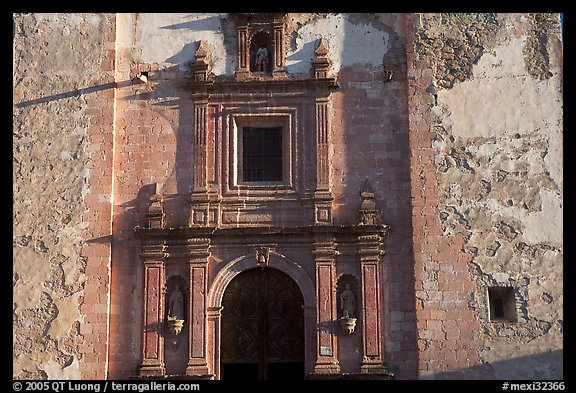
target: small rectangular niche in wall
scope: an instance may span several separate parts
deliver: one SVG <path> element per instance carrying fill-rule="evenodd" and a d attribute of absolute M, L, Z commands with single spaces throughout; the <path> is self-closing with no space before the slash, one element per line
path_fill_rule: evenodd
<path fill-rule="evenodd" d="M 517 322 L 518 320 L 516 306 L 516 301 L 513 287 L 489 287 L 488 289 L 489 307 L 490 321 L 503 322 Z"/>

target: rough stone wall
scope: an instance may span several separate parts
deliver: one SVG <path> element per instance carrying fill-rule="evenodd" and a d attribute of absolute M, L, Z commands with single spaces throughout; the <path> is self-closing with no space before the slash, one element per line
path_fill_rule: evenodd
<path fill-rule="evenodd" d="M 341 68 L 335 72 L 340 88 L 333 96 L 333 133 L 332 179 L 335 198 L 334 215 L 336 223 L 358 223 L 359 194 L 366 180 L 375 193 L 377 206 L 382 211 L 382 221 L 392 227 L 385 244 L 386 252 L 383 259 L 382 291 L 384 324 L 384 349 L 386 364 L 398 379 L 415 378 L 417 367 L 416 327 L 412 247 L 410 235 L 411 231 L 408 131 L 406 97 L 406 37 L 403 14 L 345 14 L 345 21 L 352 26 L 344 27 L 344 44 L 339 52 Z M 342 25 L 336 24 L 332 27 L 337 31 Z M 381 39 L 385 44 L 376 45 Z"/>
<path fill-rule="evenodd" d="M 168 29 L 164 40 L 172 45 L 160 46 L 154 36 L 154 32 L 162 32 L 161 26 L 170 26 L 179 14 L 168 14 L 163 18 L 156 14 L 118 14 L 118 43 L 117 78 L 119 86 L 116 105 L 116 138 L 115 175 L 116 183 L 114 195 L 113 252 L 114 267 L 112 272 L 110 330 L 110 353 L 109 372 L 110 378 L 122 379 L 137 375 L 141 358 L 142 334 L 142 264 L 139 254 L 139 245 L 132 232 L 136 226 L 146 227 L 146 215 L 150 196 L 156 192 L 163 195 L 168 227 L 178 227 L 187 225 L 188 200 L 192 181 L 192 145 L 193 113 L 192 102 L 185 90 L 185 72 L 181 71 L 178 62 L 171 63 L 167 54 L 160 50 L 155 57 L 150 57 L 154 48 L 173 48 L 173 55 L 180 50 L 178 42 L 195 42 L 194 36 L 184 30 L 175 33 Z M 143 83 L 134 77 L 134 64 L 150 64 L 149 83 Z M 180 41 L 170 39 L 170 34 L 174 34 Z"/>
<path fill-rule="evenodd" d="M 107 362 L 108 273 L 110 261 L 110 225 L 112 173 L 112 149 L 115 16 L 98 14 L 14 14 L 13 61 L 13 99 L 14 103 L 13 150 L 13 377 L 20 379 L 76 379 L 105 378 Z"/>
<path fill-rule="evenodd" d="M 421 353 L 420 371 L 422 376 L 443 377 L 471 377 L 470 370 L 481 371 L 482 375 L 507 379 L 562 378 L 563 297 L 562 182 L 562 48 L 558 14 L 425 14 L 413 16 L 408 23 L 414 34 L 409 53 L 411 141 L 415 152 L 412 163 L 414 199 L 414 228 L 416 268 L 419 304 L 419 345 L 422 349 L 435 344 L 446 355 L 453 335 L 462 345 L 464 329 L 474 338 L 472 352 L 464 356 L 464 351 L 456 349 L 456 362 L 449 369 L 459 368 L 458 372 L 442 373 L 443 365 Z M 453 318 L 448 308 L 427 305 L 436 281 L 440 287 L 445 279 L 449 288 L 457 282 L 464 282 L 464 290 L 456 300 L 461 302 L 468 320 L 455 324 L 470 324 L 455 334 L 443 317 Z M 513 287 L 519 322 L 490 322 L 487 288 L 491 286 Z M 427 252 L 427 242 L 437 248 L 445 241 L 453 244 L 445 260 Z M 433 323 L 434 315 L 441 315 L 445 321 Z M 437 294 L 444 299 L 450 293 L 442 290 Z M 439 339 L 447 338 L 444 342 L 433 339 L 435 330 Z"/>

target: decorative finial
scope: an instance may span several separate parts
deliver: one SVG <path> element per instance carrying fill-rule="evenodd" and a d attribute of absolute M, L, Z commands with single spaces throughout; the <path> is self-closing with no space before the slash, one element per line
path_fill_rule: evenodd
<path fill-rule="evenodd" d="M 361 195 L 362 201 L 360 207 L 360 214 L 361 216 L 360 225 L 375 225 L 379 224 L 381 213 L 379 209 L 377 209 L 375 201 L 375 194 L 372 190 L 369 184 L 368 178 L 367 177 L 362 188 Z"/>
<path fill-rule="evenodd" d="M 330 62 L 328 58 L 329 48 L 328 40 L 322 36 L 319 41 L 318 45 L 314 52 L 315 56 L 312 62 L 312 73 L 313 77 L 317 79 L 322 78 L 327 78 L 330 67 Z"/>
<path fill-rule="evenodd" d="M 210 55 L 209 46 L 206 41 L 201 40 L 199 43 L 194 55 L 195 57 L 195 62 L 191 66 L 195 81 L 204 81 L 208 80 L 209 75 L 211 67 L 210 60 Z"/>
<path fill-rule="evenodd" d="M 158 183 L 155 183 L 155 190 L 154 194 L 149 197 L 149 205 L 147 214 L 148 222 L 148 228 L 164 228 L 164 219 L 165 215 L 163 209 L 163 198 L 158 192 Z"/>

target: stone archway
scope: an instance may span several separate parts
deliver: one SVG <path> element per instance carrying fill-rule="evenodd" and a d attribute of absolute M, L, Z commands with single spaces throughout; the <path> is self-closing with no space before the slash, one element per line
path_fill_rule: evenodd
<path fill-rule="evenodd" d="M 210 288 L 207 299 L 208 317 L 208 345 L 210 354 L 209 365 L 216 379 L 221 379 L 222 374 L 221 365 L 221 335 L 222 303 L 224 295 L 229 284 L 240 274 L 258 267 L 254 254 L 240 257 L 230 262 L 217 273 Z M 315 352 L 315 305 L 316 299 L 314 286 L 308 274 L 298 265 L 281 254 L 270 252 L 267 268 L 273 268 L 283 273 L 294 281 L 302 295 L 302 300 L 304 307 L 304 373 L 312 372 Z"/>

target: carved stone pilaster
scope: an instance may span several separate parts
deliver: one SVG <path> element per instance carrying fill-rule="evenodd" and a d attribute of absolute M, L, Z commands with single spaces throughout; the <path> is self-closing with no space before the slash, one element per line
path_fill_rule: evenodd
<path fill-rule="evenodd" d="M 207 191 L 207 187 L 206 180 L 207 176 L 206 155 L 207 117 L 207 112 L 208 100 L 200 99 L 194 102 L 194 153 L 194 191 L 197 192 Z"/>
<path fill-rule="evenodd" d="M 220 364 L 219 351 L 216 347 L 216 343 L 220 343 L 220 335 L 221 315 L 223 306 L 207 307 L 207 328 L 208 358 L 209 360 L 208 365 L 208 369 L 212 371 L 209 379 L 220 379 Z"/>
<path fill-rule="evenodd" d="M 210 238 L 195 238 L 189 240 L 188 250 L 189 262 L 189 281 L 190 285 L 189 304 L 189 322 L 188 326 L 189 340 L 189 358 L 186 370 L 186 375 L 191 376 L 195 376 L 204 379 L 211 377 L 207 359 L 206 336 L 207 321 L 206 308 L 206 298 L 208 282 L 208 265 Z"/>
<path fill-rule="evenodd" d="M 319 235 L 314 243 L 314 256 L 316 267 L 317 314 L 317 337 L 316 362 L 314 368 L 314 373 L 325 374 L 341 373 L 338 359 L 336 333 L 337 307 L 335 289 L 335 276 L 336 272 L 335 263 L 335 258 L 337 254 L 336 247 L 334 240 L 328 237 Z"/>
<path fill-rule="evenodd" d="M 322 37 L 319 41 L 318 45 L 314 53 L 315 56 L 312 62 L 312 77 L 316 79 L 327 78 L 330 68 L 331 64 L 328 58 L 329 48 L 327 39 Z"/>
<path fill-rule="evenodd" d="M 193 184 L 194 188 L 189 200 L 190 212 L 188 219 L 189 227 L 215 225 L 218 219 L 218 196 L 209 190 L 207 178 L 209 172 L 213 174 L 213 166 L 208 161 L 208 142 L 209 137 L 208 128 L 209 117 L 207 96 L 200 95 L 195 99 L 194 106 L 194 137 L 193 141 L 194 157 L 194 161 Z"/>
<path fill-rule="evenodd" d="M 164 242 L 160 241 L 148 241 L 142 245 L 140 255 L 144 264 L 144 282 L 143 299 L 144 303 L 142 345 L 142 360 L 139 370 L 139 375 L 147 377 L 156 376 L 162 376 L 166 373 L 164 361 L 164 338 L 162 332 L 164 309 L 164 300 L 165 265 L 164 260 L 166 256 L 166 246 Z"/>
<path fill-rule="evenodd" d="M 332 206 L 333 198 L 330 188 L 329 136 L 329 123 L 328 100 L 324 98 L 316 100 L 315 107 L 316 139 L 316 168 L 317 172 L 316 189 L 314 196 L 315 224 L 332 224 Z"/>
<path fill-rule="evenodd" d="M 380 278 L 380 260 L 383 253 L 381 249 L 382 238 L 380 234 L 376 233 L 360 236 L 358 244 L 359 249 L 362 292 L 362 333 L 363 355 L 361 369 L 361 373 L 385 373 L 384 360 L 381 341 L 382 333 L 381 297 Z"/>
<path fill-rule="evenodd" d="M 250 75 L 250 65 L 249 50 L 248 33 L 249 29 L 247 25 L 240 25 L 237 27 L 238 63 L 238 67 L 235 73 L 236 79 L 241 81 L 247 79 Z"/>
<path fill-rule="evenodd" d="M 280 19 L 274 21 L 273 26 L 273 35 L 274 55 L 273 57 L 274 65 L 272 73 L 273 77 L 277 78 L 281 78 L 286 76 L 285 62 L 285 43 L 284 37 L 285 25 L 284 20 Z"/>

